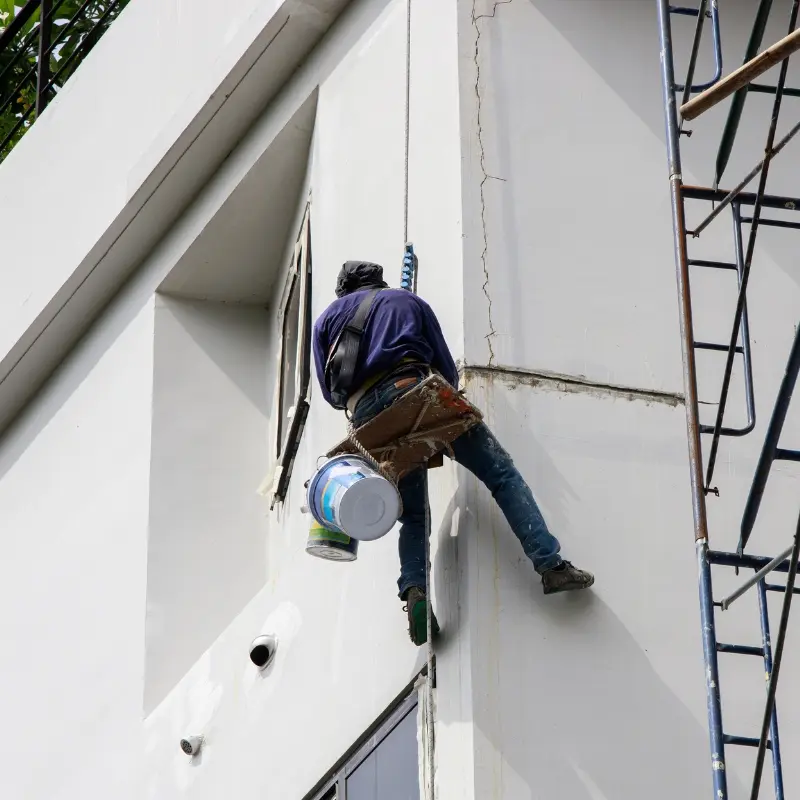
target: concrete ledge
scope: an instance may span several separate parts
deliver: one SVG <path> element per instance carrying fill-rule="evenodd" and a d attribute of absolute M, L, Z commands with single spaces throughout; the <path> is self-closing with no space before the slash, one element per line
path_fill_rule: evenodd
<path fill-rule="evenodd" d="M 141 0 L 131 4 L 0 170 L 0 198 L 6 230 L 15 232 L 6 242 L 7 261 L 0 277 L 0 431 L 58 364 L 112 296 L 183 211 L 348 4 L 349 0 L 288 0 L 257 3 L 252 0 L 235 0 L 227 10 L 229 27 L 210 24 L 220 13 L 206 1 L 188 19 L 174 3 Z M 150 46 L 159 69 L 142 69 L 139 57 Z M 167 95 L 174 107 L 158 101 L 159 93 Z"/>

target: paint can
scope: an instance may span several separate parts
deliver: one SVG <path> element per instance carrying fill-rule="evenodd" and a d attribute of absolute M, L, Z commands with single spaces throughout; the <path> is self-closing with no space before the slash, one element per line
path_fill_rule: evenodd
<path fill-rule="evenodd" d="M 343 533 L 356 540 L 369 541 L 382 537 L 392 529 L 400 514 L 401 507 L 399 494 L 394 484 L 382 476 L 361 457 L 353 455 L 341 455 L 327 460 L 317 471 L 309 483 L 308 494 L 308 507 L 318 523 L 325 528 Z"/>
<path fill-rule="evenodd" d="M 327 560 L 344 562 L 357 560 L 358 541 L 340 532 L 327 529 L 314 520 L 310 528 L 305 551 L 310 555 Z"/>

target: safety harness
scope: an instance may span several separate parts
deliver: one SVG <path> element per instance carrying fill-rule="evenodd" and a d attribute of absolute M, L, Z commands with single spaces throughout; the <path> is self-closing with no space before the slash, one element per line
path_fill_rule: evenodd
<path fill-rule="evenodd" d="M 334 407 L 341 410 L 347 408 L 347 402 L 353 388 L 353 382 L 364 328 L 367 317 L 380 288 L 376 288 L 368 291 L 360 303 L 354 315 L 342 329 L 331 348 L 325 368 L 325 381 Z"/>

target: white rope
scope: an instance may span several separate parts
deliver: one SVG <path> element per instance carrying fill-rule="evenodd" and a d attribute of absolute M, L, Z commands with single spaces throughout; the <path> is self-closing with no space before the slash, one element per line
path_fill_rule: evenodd
<path fill-rule="evenodd" d="M 410 84 L 411 62 L 411 0 L 407 0 L 406 60 L 405 110 L 405 153 L 404 176 L 404 235 L 403 247 L 408 243 L 409 217 L 409 171 L 410 133 Z"/>
<path fill-rule="evenodd" d="M 426 752 L 429 780 L 427 785 L 428 795 L 427 800 L 434 800 L 435 794 L 435 785 L 434 772 L 435 768 L 434 745 L 435 728 L 434 721 L 434 695 L 433 690 L 435 677 L 433 659 L 432 622 L 431 562 L 430 553 L 431 518 L 428 491 L 428 481 L 427 466 L 423 466 L 426 471 L 425 478 L 425 532 L 426 586 L 427 599 L 426 614 L 427 642 L 426 660 L 427 666 L 426 697 Z"/>
<path fill-rule="evenodd" d="M 380 475 L 391 483 L 398 489 L 399 507 L 400 514 L 402 514 L 403 507 L 402 500 L 397 484 L 397 479 L 391 468 L 391 462 L 386 462 L 382 463 L 377 460 L 358 439 L 357 432 L 352 420 L 348 420 L 348 436 L 355 448 L 364 459 L 379 472 Z"/>
<path fill-rule="evenodd" d="M 427 464 L 423 464 L 421 468 L 425 471 L 424 480 L 425 538 L 426 615 L 426 672 L 424 714 L 425 735 L 423 739 L 425 747 L 425 759 L 427 779 L 425 784 L 426 800 L 434 800 L 435 796 L 434 772 L 435 768 L 434 743 L 435 730 L 434 719 L 434 695 L 433 691 L 434 677 L 432 626 L 431 562 L 430 553 L 431 519 L 428 489 L 428 481 Z M 393 475 L 379 463 L 359 440 L 353 422 L 348 421 L 348 435 L 351 442 L 359 453 L 384 477 L 396 485 Z M 422 414 L 416 423 L 419 424 Z"/>
<path fill-rule="evenodd" d="M 348 422 L 348 438 L 361 456 L 386 479 L 396 486 L 397 482 L 392 472 L 387 468 L 385 464 L 378 462 L 377 460 L 358 439 L 357 431 L 351 419 Z"/>

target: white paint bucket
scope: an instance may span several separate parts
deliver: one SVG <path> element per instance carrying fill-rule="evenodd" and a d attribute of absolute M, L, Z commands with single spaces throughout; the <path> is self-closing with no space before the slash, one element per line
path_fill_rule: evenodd
<path fill-rule="evenodd" d="M 306 546 L 306 552 L 310 555 L 327 560 L 349 562 L 357 559 L 358 541 L 340 532 L 331 530 L 321 526 L 318 522 L 314 521 L 311 526 Z"/>
<path fill-rule="evenodd" d="M 319 468 L 309 483 L 308 494 L 308 506 L 317 522 L 325 528 L 343 533 L 357 540 L 370 541 L 384 536 L 394 525 L 399 517 L 401 505 L 398 492 L 394 484 L 383 477 L 360 456 L 344 455 L 331 458 Z"/>

